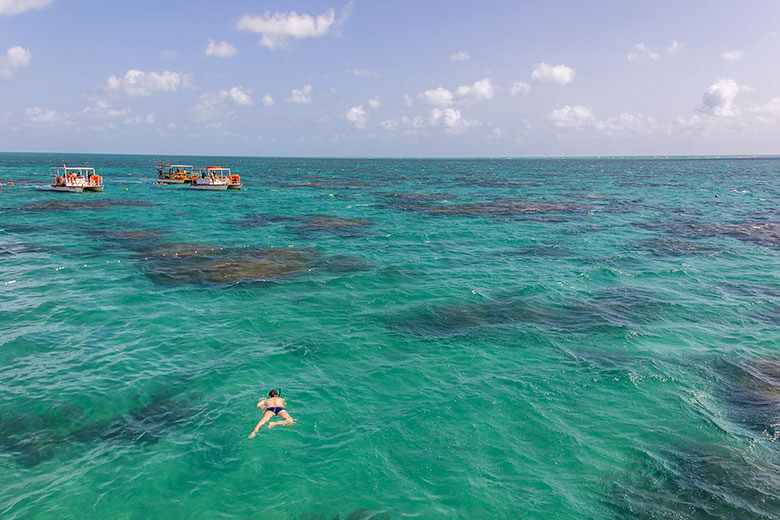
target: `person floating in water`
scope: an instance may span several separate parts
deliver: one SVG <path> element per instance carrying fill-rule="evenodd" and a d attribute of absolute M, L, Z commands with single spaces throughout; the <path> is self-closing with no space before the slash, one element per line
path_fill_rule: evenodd
<path fill-rule="evenodd" d="M 280 416 L 283 420 L 268 424 L 268 430 L 278 426 L 288 426 L 293 424 L 294 420 L 285 409 L 286 404 L 284 399 L 280 398 L 278 390 L 271 390 L 269 393 L 269 398 L 263 399 L 257 403 L 257 407 L 265 410 L 263 417 L 257 424 L 252 432 L 249 436 L 250 439 L 255 437 L 261 427 L 276 415 Z"/>

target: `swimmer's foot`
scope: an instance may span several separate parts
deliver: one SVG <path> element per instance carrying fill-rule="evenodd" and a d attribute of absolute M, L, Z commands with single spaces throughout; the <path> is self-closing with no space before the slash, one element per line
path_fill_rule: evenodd
<path fill-rule="evenodd" d="M 267 428 L 270 429 L 271 429 L 277 426 L 277 423 L 270 423 Z"/>

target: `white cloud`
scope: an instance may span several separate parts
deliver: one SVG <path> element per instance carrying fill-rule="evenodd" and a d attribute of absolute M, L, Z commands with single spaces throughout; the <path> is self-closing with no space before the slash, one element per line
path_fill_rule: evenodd
<path fill-rule="evenodd" d="M 487 138 L 491 140 L 499 139 L 504 136 L 504 131 L 499 127 L 494 127 L 492 131 L 488 134 Z"/>
<path fill-rule="evenodd" d="M 261 34 L 260 45 L 271 49 L 275 49 L 284 46 L 291 39 L 317 38 L 325 36 L 343 24 L 349 16 L 353 2 L 349 2 L 342 10 L 340 18 L 336 19 L 335 11 L 330 9 L 324 13 L 315 16 L 308 14 L 299 14 L 295 11 L 285 12 L 279 12 L 272 14 L 267 11 L 262 15 L 244 14 L 235 25 L 237 30 L 248 31 Z"/>
<path fill-rule="evenodd" d="M 390 119 L 392 120 L 385 120 L 380 122 L 379 125 L 386 130 L 394 130 L 398 128 L 399 124 L 398 120 L 394 119 Z"/>
<path fill-rule="evenodd" d="M 10 79 L 18 69 L 28 66 L 32 56 L 28 50 L 20 46 L 13 46 L 4 55 L 0 55 L 0 79 Z"/>
<path fill-rule="evenodd" d="M 553 110 L 548 118 L 555 126 L 564 127 L 580 127 L 589 125 L 595 120 L 595 116 L 591 108 L 580 105 L 570 106 L 572 105 L 566 105 L 558 109 Z"/>
<path fill-rule="evenodd" d="M 29 107 L 25 109 L 25 113 L 29 121 L 36 123 L 49 123 L 53 122 L 58 119 L 58 114 L 55 110 L 51 109 L 45 109 L 38 107 Z"/>
<path fill-rule="evenodd" d="M 455 62 L 461 62 L 466 61 L 470 59 L 470 55 L 466 52 L 464 51 L 460 51 L 458 52 L 453 54 L 449 56 L 450 61 Z"/>
<path fill-rule="evenodd" d="M 543 62 L 538 64 L 537 64 L 532 73 L 532 79 L 537 81 L 546 82 L 553 82 L 561 84 L 567 84 L 573 81 L 575 74 L 574 69 L 563 64 L 555 66 Z"/>
<path fill-rule="evenodd" d="M 728 50 L 721 54 L 722 59 L 729 61 L 740 61 L 745 55 L 744 50 Z"/>
<path fill-rule="evenodd" d="M 418 97 L 428 104 L 440 107 L 447 107 L 456 103 L 474 103 L 485 100 L 491 99 L 494 95 L 495 90 L 493 85 L 489 78 L 485 78 L 476 82 L 472 85 L 464 85 L 457 88 L 454 93 L 448 89 L 443 87 L 439 87 L 422 92 Z"/>
<path fill-rule="evenodd" d="M 212 56 L 224 58 L 233 56 L 237 54 L 238 50 L 226 41 L 224 41 L 217 43 L 213 39 L 209 39 L 204 50 L 206 56 Z"/>
<path fill-rule="evenodd" d="M 370 78 L 374 78 L 378 77 L 378 72 L 373 70 L 365 69 L 350 69 L 346 71 L 352 75 L 356 77 Z"/>
<path fill-rule="evenodd" d="M 452 108 L 433 108 L 430 113 L 429 122 L 430 126 L 442 126 L 448 134 L 456 134 L 464 132 L 469 126 L 478 126 L 481 124 L 479 121 L 463 119 L 461 110 Z"/>
<path fill-rule="evenodd" d="M 435 88 L 424 91 L 419 97 L 425 102 L 432 105 L 445 107 L 453 103 L 454 96 L 450 90 L 442 87 Z"/>
<path fill-rule="evenodd" d="M 252 105 L 253 103 L 252 99 L 248 92 L 244 88 L 240 86 L 236 86 L 228 90 L 227 93 L 227 97 L 235 103 L 241 105 Z M 223 95 L 226 91 L 220 91 L 220 95 Z"/>
<path fill-rule="evenodd" d="M 525 94 L 530 91 L 530 84 L 523 82 L 514 82 L 510 90 L 510 95 L 515 95 L 519 93 Z"/>
<path fill-rule="evenodd" d="M 380 107 L 381 105 L 381 101 L 379 97 L 374 97 L 368 100 L 368 104 L 371 109 L 376 109 Z"/>
<path fill-rule="evenodd" d="M 98 119 L 114 119 L 126 116 L 131 112 L 128 108 L 120 109 L 115 108 L 103 100 L 98 100 L 94 106 L 86 107 L 79 112 L 79 115 L 85 118 Z"/>
<path fill-rule="evenodd" d="M 626 56 L 629 61 L 633 61 L 645 56 L 652 60 L 656 61 L 660 59 L 660 57 L 658 53 L 651 50 L 646 44 L 642 43 L 637 43 L 633 45 L 632 50 L 628 52 Z"/>
<path fill-rule="evenodd" d="M 153 72 L 145 72 L 136 69 L 132 69 L 127 71 L 124 77 L 110 76 L 107 80 L 103 90 L 108 93 L 132 97 L 147 96 L 157 91 L 164 92 L 174 92 L 181 88 L 186 88 L 191 86 L 191 76 L 187 74 L 177 72 L 165 71 L 161 73 Z"/>
<path fill-rule="evenodd" d="M 166 49 L 167 50 L 163 50 L 160 54 L 160 57 L 167 59 L 175 58 L 179 55 L 178 51 L 174 50 L 170 50 Z"/>
<path fill-rule="evenodd" d="M 732 117 L 739 114 L 734 106 L 734 100 L 740 90 L 745 90 L 737 84 L 735 80 L 728 78 L 720 78 L 703 93 L 701 104 L 697 111 L 714 116 Z"/>
<path fill-rule="evenodd" d="M 264 105 L 264 106 L 268 107 L 273 106 L 275 102 L 273 97 L 269 94 L 267 94 L 263 97 L 262 101 Z"/>
<path fill-rule="evenodd" d="M 312 100 L 311 96 L 312 88 L 310 84 L 306 84 L 302 89 L 293 89 L 290 96 L 287 100 L 290 102 L 300 104 L 309 104 Z"/>
<path fill-rule="evenodd" d="M 456 93 L 459 99 L 465 102 L 470 102 L 474 103 L 492 98 L 494 94 L 494 88 L 489 78 L 485 78 L 476 82 L 470 86 L 461 86 L 457 88 Z"/>
<path fill-rule="evenodd" d="M 591 108 L 580 105 L 565 105 L 559 109 L 553 110 L 547 118 L 553 125 L 563 128 L 590 129 L 606 135 L 612 135 L 624 133 L 648 133 L 655 130 L 655 122 L 653 118 L 636 115 L 626 112 L 614 117 L 604 120 L 598 119 Z"/>
<path fill-rule="evenodd" d="M 412 107 L 414 103 L 413 98 L 406 93 L 405 93 L 403 98 L 403 102 L 406 107 Z"/>
<path fill-rule="evenodd" d="M 771 124 L 773 125 L 780 121 L 780 96 L 772 99 L 767 103 L 763 105 L 759 105 L 752 108 L 751 111 L 757 114 L 758 121 L 765 124 Z"/>
<path fill-rule="evenodd" d="M 123 122 L 128 125 L 139 125 L 143 124 L 151 126 L 155 124 L 156 118 L 154 113 L 150 113 L 145 116 L 138 115 L 130 118 L 125 119 Z"/>
<path fill-rule="evenodd" d="M 190 110 L 200 119 L 205 120 L 215 120 L 220 119 L 233 113 L 229 108 L 230 105 L 252 105 L 253 102 L 249 92 L 239 85 L 226 90 L 222 90 L 215 93 L 205 93 L 200 95 L 198 104 Z"/>
<path fill-rule="evenodd" d="M 669 45 L 666 50 L 667 54 L 671 56 L 676 54 L 681 50 L 683 46 L 682 43 L 678 42 L 677 40 L 673 40 Z"/>
<path fill-rule="evenodd" d="M 366 125 L 367 119 L 367 113 L 362 105 L 354 106 L 349 108 L 346 114 L 346 118 L 357 128 L 363 129 Z"/>
<path fill-rule="evenodd" d="M 33 9 L 39 10 L 49 5 L 53 0 L 0 0 L 0 15 L 13 15 L 20 14 L 26 11 Z"/>

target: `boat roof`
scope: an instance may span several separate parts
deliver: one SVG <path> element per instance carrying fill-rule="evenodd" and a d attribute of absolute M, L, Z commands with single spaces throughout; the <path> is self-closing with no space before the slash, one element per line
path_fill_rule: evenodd
<path fill-rule="evenodd" d="M 52 167 L 51 170 L 94 170 L 94 168 L 92 167 L 73 167 L 61 166 L 59 167 Z"/>
<path fill-rule="evenodd" d="M 192 168 L 192 165 L 173 164 L 171 165 L 158 165 L 158 168 Z"/>

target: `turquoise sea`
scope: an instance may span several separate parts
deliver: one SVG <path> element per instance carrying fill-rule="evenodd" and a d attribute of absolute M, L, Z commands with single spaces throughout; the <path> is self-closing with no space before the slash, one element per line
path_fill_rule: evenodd
<path fill-rule="evenodd" d="M 129 156 L 2 153 L 0 157 L 0 360 L 0 517 L 7 519 L 70 518 L 455 519 L 778 519 L 780 510 L 780 158 L 336 159 Z M 185 188 L 153 185 L 156 163 L 230 166 L 246 183 L 240 192 L 195 192 Z M 46 193 L 49 168 L 60 164 L 94 166 L 106 181 L 105 193 Z M 254 403 L 278 386 L 297 424 L 246 437 L 261 416 Z"/>

